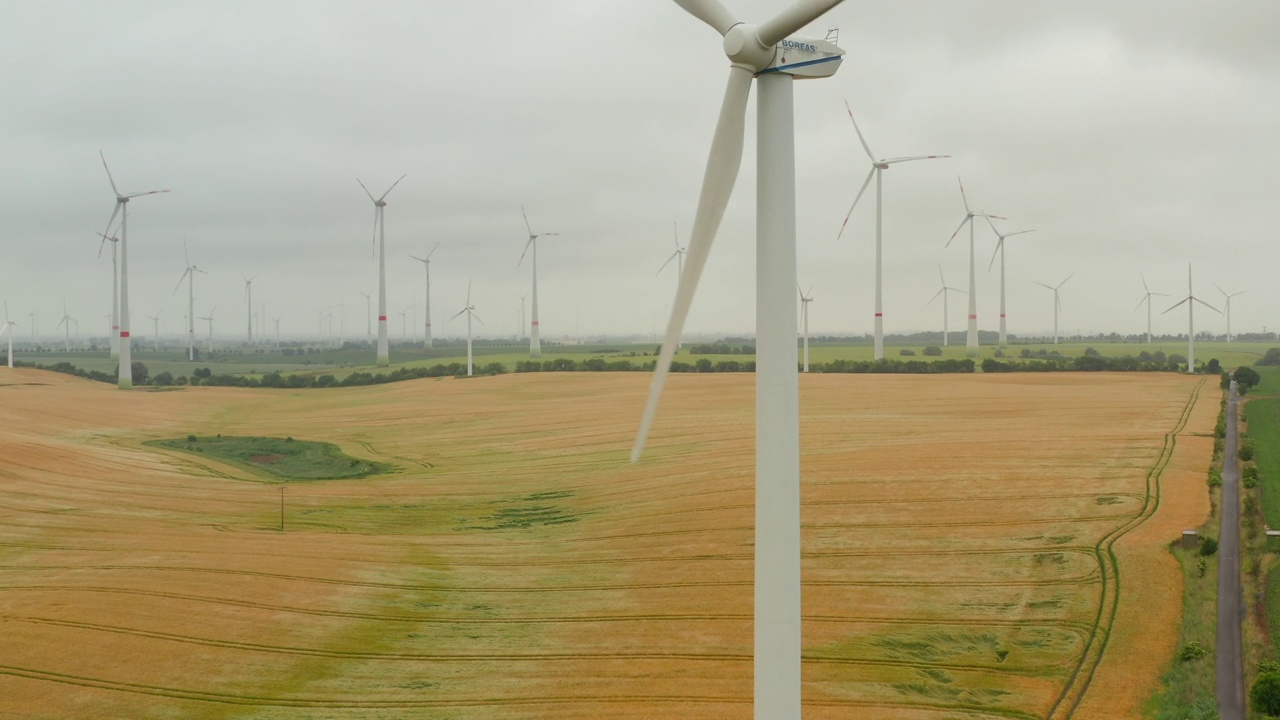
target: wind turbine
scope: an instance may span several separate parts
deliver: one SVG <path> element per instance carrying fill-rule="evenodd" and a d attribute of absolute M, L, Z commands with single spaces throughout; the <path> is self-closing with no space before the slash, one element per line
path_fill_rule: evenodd
<path fill-rule="evenodd" d="M 375 206 L 374 225 L 374 241 L 379 261 L 379 330 L 376 363 L 378 367 L 387 367 L 389 363 L 389 353 L 386 323 L 387 319 L 385 269 L 385 233 L 384 210 L 386 205 L 385 198 L 406 175 L 402 175 L 376 200 L 361 181 L 357 180 Z"/>
<path fill-rule="evenodd" d="M 280 335 L 279 324 L 282 316 L 277 317 L 271 319 L 275 322 L 275 343 L 277 350 L 280 345 Z"/>
<path fill-rule="evenodd" d="M 64 302 L 64 314 L 55 329 L 58 327 L 64 327 L 64 350 L 69 353 L 71 351 L 70 340 L 70 334 L 71 322 L 73 319 L 68 313 L 65 301 Z"/>
<path fill-rule="evenodd" d="M 467 299 L 463 309 L 450 319 L 455 319 L 463 314 L 467 314 L 467 375 L 472 377 L 473 373 L 472 344 L 472 326 L 471 322 L 473 318 L 482 325 L 484 324 L 475 313 L 475 308 L 471 303 L 470 297 L 471 287 L 471 283 L 469 280 L 467 295 Z"/>
<path fill-rule="evenodd" d="M 216 310 L 216 305 L 211 309 L 209 317 L 200 317 L 199 319 L 204 320 L 208 322 L 208 329 L 207 352 L 211 353 L 212 344 L 213 328 L 214 313 Z"/>
<path fill-rule="evenodd" d="M 398 311 L 398 313 L 402 318 L 402 338 L 407 338 L 407 326 L 408 306 L 404 309 L 406 310 Z"/>
<path fill-rule="evenodd" d="M 733 189 L 741 165 L 747 100 L 754 78 L 759 82 L 757 137 L 757 291 L 755 615 L 754 686 L 755 717 L 761 720 L 795 720 L 801 715 L 801 655 L 799 457 L 799 399 L 795 341 L 797 336 L 795 218 L 795 178 L 793 78 L 831 76 L 838 68 L 844 51 L 824 40 L 787 38 L 842 0 L 800 0 L 761 26 L 742 24 L 717 0 L 676 0 L 680 6 L 724 36 L 722 47 L 730 62 L 728 82 L 710 151 L 688 248 L 686 268 L 679 287 L 631 458 L 635 462 L 642 452 L 698 282 Z"/>
<path fill-rule="evenodd" d="M 966 215 L 944 247 L 948 247 L 965 225 L 969 224 L 969 253 L 968 328 L 966 346 L 966 355 L 970 357 L 976 357 L 980 354 L 977 323 L 975 253 L 975 247 L 973 221 L 974 217 L 982 217 L 990 219 L 1007 219 L 1000 216 L 972 211 L 967 202 L 967 198 L 962 183 L 957 177 L 966 211 Z"/>
<path fill-rule="evenodd" d="M 411 255 L 412 258 L 424 264 L 425 276 L 426 281 L 425 290 L 424 311 L 425 319 L 424 348 L 429 349 L 433 347 L 433 340 L 430 307 L 430 259 L 441 243 L 437 242 L 430 252 L 423 258 Z"/>
<path fill-rule="evenodd" d="M 112 294 L 111 331 L 109 336 L 110 359 L 117 359 L 119 344 L 119 295 L 118 282 L 119 278 L 117 246 L 120 238 L 102 233 L 94 233 L 101 237 L 99 256 L 100 258 L 106 242 L 110 240 L 112 252 L 113 287 Z"/>
<path fill-rule="evenodd" d="M 13 369 L 14 365 L 13 354 L 13 336 L 14 332 L 13 328 L 16 327 L 16 322 L 9 320 L 7 301 L 4 303 L 5 319 L 4 326 L 0 329 L 0 334 L 7 334 L 8 349 L 7 350 L 7 363 L 9 369 Z"/>
<path fill-rule="evenodd" d="M 808 306 L 813 300 L 811 286 L 808 297 L 797 282 L 797 288 L 800 294 L 803 340 L 803 372 L 808 373 L 810 368 L 809 355 L 809 337 L 808 326 L 809 310 Z"/>
<path fill-rule="evenodd" d="M 851 109 L 846 101 L 846 109 L 853 124 L 859 140 L 871 162 L 871 168 L 852 204 L 842 225 L 837 241 L 840 239 L 855 208 L 874 176 L 876 180 L 876 235 L 875 256 L 876 260 L 874 334 L 874 359 L 879 360 L 884 358 L 883 316 L 882 295 L 882 173 L 893 164 L 911 161 L 946 158 L 951 156 L 944 155 L 910 156 L 876 159 L 854 118 Z"/>
<path fill-rule="evenodd" d="M 1059 343 L 1058 323 L 1061 307 L 1059 289 L 1075 274 L 1073 273 L 1056 286 L 1052 286 L 1042 283 L 1036 282 L 1035 284 L 1050 290 L 1054 293 L 1054 345 Z"/>
<path fill-rule="evenodd" d="M 675 246 L 675 251 L 659 269 L 655 275 L 656 278 L 670 263 L 673 259 L 677 261 L 677 293 L 679 288 L 680 280 L 683 274 L 683 261 L 687 250 L 679 244 L 678 233 L 674 219 L 673 221 L 673 239 Z M 679 349 L 679 342 L 676 349 Z"/>
<path fill-rule="evenodd" d="M 1214 285 L 1225 298 L 1225 311 L 1227 331 L 1227 343 L 1232 342 L 1231 323 L 1231 301 L 1234 297 L 1245 293 L 1247 290 L 1229 294 L 1215 283 Z"/>
<path fill-rule="evenodd" d="M 187 323 L 188 357 L 189 361 L 194 361 L 195 348 L 194 343 L 195 324 L 194 305 L 194 291 L 193 286 L 195 273 L 207 273 L 190 263 L 187 247 L 184 240 L 184 258 L 186 262 L 186 267 L 173 292 L 175 294 L 185 278 L 188 282 L 188 304 Z"/>
<path fill-rule="evenodd" d="M 1145 277 L 1140 273 L 1140 277 L 1143 284 L 1145 293 L 1142 300 L 1135 306 L 1134 310 L 1138 309 L 1145 303 L 1147 306 L 1147 343 L 1152 344 L 1152 307 L 1151 298 L 1154 296 L 1167 296 L 1167 294 L 1150 291 L 1145 281 Z"/>
<path fill-rule="evenodd" d="M 253 331 L 252 300 L 251 288 L 253 280 L 259 275 L 250 277 L 246 276 L 242 273 L 245 283 L 245 291 L 247 315 L 247 345 L 253 346 Z"/>
<path fill-rule="evenodd" d="M 366 299 L 366 309 L 367 333 L 366 342 L 371 344 L 372 340 L 371 323 L 372 318 L 371 305 L 371 294 L 369 293 L 360 292 Z"/>
<path fill-rule="evenodd" d="M 1188 333 L 1188 373 L 1193 373 L 1195 368 L 1194 345 L 1194 303 L 1198 302 L 1212 310 L 1221 313 L 1218 309 L 1194 296 L 1192 285 L 1192 271 L 1189 263 L 1188 270 L 1188 296 L 1162 313 L 1165 314 L 1185 303 L 1188 305 L 1189 328 Z"/>
<path fill-rule="evenodd" d="M 1018 231 L 1011 233 L 1001 233 L 995 226 L 992 220 L 988 217 L 988 222 L 998 239 L 995 251 L 989 264 L 989 272 L 993 265 L 997 253 L 1001 261 L 1000 288 L 999 347 L 1007 347 L 1006 312 L 1006 305 L 1005 262 L 1004 243 L 1007 238 L 1036 231 L 1034 229 Z"/>
<path fill-rule="evenodd" d="M 540 357 L 540 334 L 538 310 L 536 243 L 537 238 L 545 236 L 555 236 L 560 234 L 555 232 L 533 233 L 523 206 L 521 206 L 523 217 L 529 234 L 525 249 L 522 253 L 518 266 L 522 264 L 524 258 L 531 248 L 533 250 L 531 259 L 532 269 L 532 318 L 530 330 L 530 357 Z"/>
<path fill-rule="evenodd" d="M 159 343 L 159 333 L 158 324 L 160 315 L 162 311 L 158 311 L 156 316 L 147 316 L 153 320 L 154 326 L 154 337 L 153 335 L 154 349 L 158 352 L 160 348 Z"/>
<path fill-rule="evenodd" d="M 104 156 L 100 150 L 100 156 L 117 200 L 106 227 L 108 232 L 117 214 L 121 214 L 121 221 L 119 237 L 120 258 L 119 275 L 120 279 L 119 296 L 119 309 L 120 325 L 118 347 L 118 388 L 129 389 L 133 386 L 132 376 L 131 345 L 129 329 L 129 320 L 130 316 L 128 298 L 127 212 L 122 212 L 130 200 L 137 197 L 170 192 L 166 190 L 158 190 L 122 195 L 117 188 L 111 175 Z"/>
<path fill-rule="evenodd" d="M 948 286 L 946 283 L 941 264 L 939 264 L 939 271 L 941 282 L 941 288 L 927 304 L 932 304 L 939 296 L 943 296 L 943 347 L 948 346 L 949 342 L 949 292 L 954 291 L 965 294 L 965 291 Z"/>

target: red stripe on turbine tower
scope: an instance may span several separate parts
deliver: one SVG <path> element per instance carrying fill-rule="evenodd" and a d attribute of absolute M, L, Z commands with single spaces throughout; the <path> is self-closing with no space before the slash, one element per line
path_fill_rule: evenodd
<path fill-rule="evenodd" d="M 540 323 L 537 321 L 533 321 L 532 324 L 534 326 L 538 326 Z"/>
<path fill-rule="evenodd" d="M 975 314 L 970 314 L 968 317 L 968 319 L 972 320 L 976 320 L 977 319 L 977 315 Z"/>
<path fill-rule="evenodd" d="M 882 317 L 883 315 L 883 313 L 879 312 L 874 313 L 875 317 Z"/>
<path fill-rule="evenodd" d="M 120 337 L 123 338 L 129 338 L 130 336 L 130 332 L 128 331 L 124 331 L 120 332 Z"/>
<path fill-rule="evenodd" d="M 1003 319 L 1004 318 L 1006 318 L 1006 314 L 1004 313 L 1000 313 L 999 317 Z"/>
<path fill-rule="evenodd" d="M 383 315 L 380 315 L 379 318 L 380 321 L 385 321 L 387 320 L 387 316 Z"/>

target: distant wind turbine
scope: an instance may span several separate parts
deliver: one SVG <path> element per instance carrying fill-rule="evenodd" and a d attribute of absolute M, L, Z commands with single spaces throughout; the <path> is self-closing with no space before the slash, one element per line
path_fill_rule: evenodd
<path fill-rule="evenodd" d="M 208 322 L 208 329 L 207 352 L 211 353 L 212 345 L 213 330 L 214 312 L 217 310 L 215 305 L 210 311 L 210 315 L 206 317 L 197 318 Z"/>
<path fill-rule="evenodd" d="M 7 354 L 7 363 L 9 369 L 13 369 L 14 365 L 13 352 L 13 338 L 14 332 L 13 328 L 16 326 L 16 322 L 10 320 L 7 306 L 7 302 L 4 303 L 5 321 L 3 326 L 0 330 L 0 334 L 7 334 L 7 341 L 8 345 Z"/>
<path fill-rule="evenodd" d="M 1194 373 L 1195 369 L 1194 342 L 1195 337 L 1194 326 L 1194 303 L 1199 303 L 1212 310 L 1221 313 L 1218 309 L 1194 296 L 1192 284 L 1192 270 L 1189 263 L 1188 268 L 1188 296 L 1162 313 L 1166 314 L 1185 303 L 1188 305 L 1188 318 L 1189 322 L 1188 337 L 1188 373 Z"/>
<path fill-rule="evenodd" d="M 463 314 L 467 314 L 467 375 L 472 377 L 473 373 L 472 338 L 472 326 L 471 322 L 473 318 L 482 325 L 484 324 L 475 313 L 475 308 L 471 303 L 470 297 L 471 289 L 470 280 L 468 284 L 467 299 L 464 308 L 454 315 L 451 319 L 455 319 Z"/>
<path fill-rule="evenodd" d="M 173 292 L 175 294 L 185 278 L 188 282 L 188 311 L 186 315 L 187 320 L 188 360 L 194 362 L 195 348 L 195 331 L 194 298 L 194 273 L 207 273 L 194 265 L 190 261 L 186 243 L 184 240 L 184 258 L 186 262 L 186 267 Z"/>
<path fill-rule="evenodd" d="M 367 333 L 366 342 L 371 344 L 372 340 L 371 323 L 372 319 L 371 302 L 371 294 L 369 293 L 360 292 L 366 299 L 366 309 Z"/>
<path fill-rule="evenodd" d="M 959 292 L 965 295 L 965 291 L 948 286 L 946 283 L 941 264 L 938 266 L 941 282 L 941 289 L 931 299 L 927 304 L 932 304 L 939 296 L 943 296 L 943 347 L 948 346 L 949 342 L 949 292 Z"/>
<path fill-rule="evenodd" d="M 252 294 L 251 290 L 253 280 L 256 279 L 257 275 L 250 277 L 246 276 L 242 273 L 245 283 L 245 290 L 247 318 L 247 345 L 253 346 L 253 333 Z"/>
<path fill-rule="evenodd" d="M 275 324 L 275 345 L 278 350 L 280 346 L 280 328 L 279 324 L 282 316 L 279 316 L 272 319 Z"/>
<path fill-rule="evenodd" d="M 433 339 L 430 306 L 430 265 L 431 257 L 439 246 L 441 242 L 437 242 L 430 252 L 427 253 L 425 258 L 421 258 L 411 255 L 412 258 L 424 264 L 425 278 L 424 311 L 425 320 L 424 333 L 424 348 L 429 349 L 433 347 Z"/>
<path fill-rule="evenodd" d="M 970 357 L 976 357 L 980 354 L 978 334 L 976 294 L 975 246 L 973 220 L 976 216 L 991 219 L 1007 219 L 1001 216 L 972 211 L 967 202 L 967 197 L 962 184 L 958 176 L 958 181 L 966 211 L 966 215 L 944 247 L 948 247 L 965 225 L 969 224 L 969 254 L 968 327 L 966 345 L 966 354 Z"/>
<path fill-rule="evenodd" d="M 553 232 L 533 233 L 527 218 L 527 213 L 522 205 L 522 212 L 528 233 L 528 238 L 525 249 L 521 256 L 518 266 L 522 264 L 525 256 L 532 247 L 531 263 L 532 267 L 532 301 L 531 305 L 532 317 L 530 329 L 530 357 L 540 357 L 540 333 L 538 309 L 537 278 L 537 241 L 539 237 L 560 235 Z"/>
<path fill-rule="evenodd" d="M 379 260 L 379 330 L 376 363 L 378 367 L 387 367 L 389 363 L 389 353 L 386 323 L 387 319 L 385 268 L 385 233 L 384 210 L 386 205 L 385 198 L 406 175 L 401 175 L 383 195 L 375 199 L 361 181 L 357 180 L 375 206 L 374 227 L 374 242 Z"/>
<path fill-rule="evenodd" d="M 808 373 L 810 367 L 808 319 L 809 319 L 809 304 L 813 301 L 812 290 L 812 286 L 807 296 L 797 282 L 797 287 L 801 304 L 801 309 L 803 340 L 803 372 Z"/>
<path fill-rule="evenodd" d="M 1167 294 L 1150 291 L 1145 281 L 1145 277 L 1140 272 L 1140 276 L 1144 289 L 1144 295 L 1142 299 L 1134 308 L 1135 311 L 1145 303 L 1147 306 L 1147 344 L 1151 344 L 1153 339 L 1152 330 L 1152 305 L 1151 298 L 1154 296 L 1167 296 Z"/>
<path fill-rule="evenodd" d="M 911 161 L 934 159 L 949 158 L 949 155 L 908 156 L 878 159 L 870 149 L 846 100 L 846 108 L 859 140 L 871 162 L 871 168 L 847 214 L 837 239 L 841 237 L 856 206 L 874 176 L 876 180 L 876 234 L 875 255 L 876 273 L 875 277 L 874 358 L 879 360 L 884 358 L 883 312 L 882 293 L 882 173 L 894 164 Z"/>
<path fill-rule="evenodd" d="M 70 336 L 71 323 L 73 319 L 68 313 L 65 301 L 64 302 L 64 314 L 55 329 L 58 327 L 64 327 L 64 350 L 69 353 L 71 351 Z"/>
<path fill-rule="evenodd" d="M 154 349 L 158 352 L 160 348 L 159 343 L 159 338 L 160 334 L 158 325 L 160 316 L 162 311 L 158 311 L 155 316 L 147 316 L 153 320 L 153 339 Z"/>
<path fill-rule="evenodd" d="M 1054 344 L 1059 344 L 1059 335 L 1058 328 L 1061 306 L 1059 290 L 1075 274 L 1073 273 L 1056 286 L 1052 286 L 1042 283 L 1036 282 L 1035 284 L 1039 285 L 1052 291 L 1054 295 Z"/>
<path fill-rule="evenodd" d="M 99 257 L 101 257 L 104 244 L 109 241 L 112 249 L 112 264 L 113 278 L 111 322 L 111 332 L 109 338 L 110 358 L 118 359 L 119 339 L 119 295 L 118 282 L 119 278 L 118 263 L 118 247 L 119 238 L 113 235 L 109 237 L 107 234 L 95 232 L 102 240 L 100 244 Z"/>
<path fill-rule="evenodd" d="M 1215 283 L 1214 285 L 1225 298 L 1225 311 L 1227 334 L 1227 343 L 1232 342 L 1231 319 L 1231 299 L 1248 291 L 1245 290 L 1234 293 L 1228 293 Z"/>
<path fill-rule="evenodd" d="M 989 266 L 989 272 L 998 253 L 1001 262 L 1000 285 L 999 347 L 1007 347 L 1005 262 L 1004 243 L 1007 238 L 1022 234 L 1034 232 L 1036 230 L 1025 230 L 1003 234 L 997 229 L 992 220 L 988 217 L 988 222 L 998 238 L 997 244 Z"/>

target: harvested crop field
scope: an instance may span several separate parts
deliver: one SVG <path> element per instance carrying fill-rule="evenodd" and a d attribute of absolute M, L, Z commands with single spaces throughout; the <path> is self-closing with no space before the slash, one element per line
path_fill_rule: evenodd
<path fill-rule="evenodd" d="M 6 717 L 257 718 L 750 718 L 752 710 L 753 377 L 745 374 L 673 376 L 645 459 L 626 463 L 649 377 L 637 374 L 544 374 L 418 381 L 362 388 L 292 391 L 191 388 L 167 393 L 131 392 L 47 373 L 21 370 L 0 375 L 0 690 Z M 1208 513 L 1204 477 L 1211 451 L 1218 390 L 1200 379 L 1161 373 L 958 376 L 815 375 L 802 377 L 805 697 L 807 718 L 1137 718 L 1177 640 L 1182 575 L 1164 546 Z M 284 532 L 280 532 L 280 485 L 210 458 L 142 446 L 144 441 L 190 434 L 285 436 L 335 443 L 350 456 L 394 465 L 392 475 L 289 484 Z"/>

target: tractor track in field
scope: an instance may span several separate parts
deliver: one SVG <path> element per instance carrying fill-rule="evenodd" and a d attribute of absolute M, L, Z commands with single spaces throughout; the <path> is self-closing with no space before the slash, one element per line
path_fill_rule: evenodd
<path fill-rule="evenodd" d="M 1044 716 L 1046 720 L 1069 720 L 1081 704 L 1104 655 L 1110 639 L 1110 632 L 1119 608 L 1120 570 L 1114 546 L 1118 540 L 1143 523 L 1156 512 L 1160 503 L 1160 480 L 1165 469 L 1171 461 L 1177 442 L 1177 436 L 1184 430 L 1205 383 L 1203 379 L 1196 386 L 1187 400 L 1173 429 L 1165 434 L 1160 452 L 1155 462 L 1147 471 L 1145 481 L 1145 501 L 1139 513 L 1130 517 L 1129 521 L 1115 528 L 1096 543 L 1095 551 L 1102 584 L 1098 608 L 1090 635 L 1078 661 L 1072 670 L 1062 691 Z"/>

